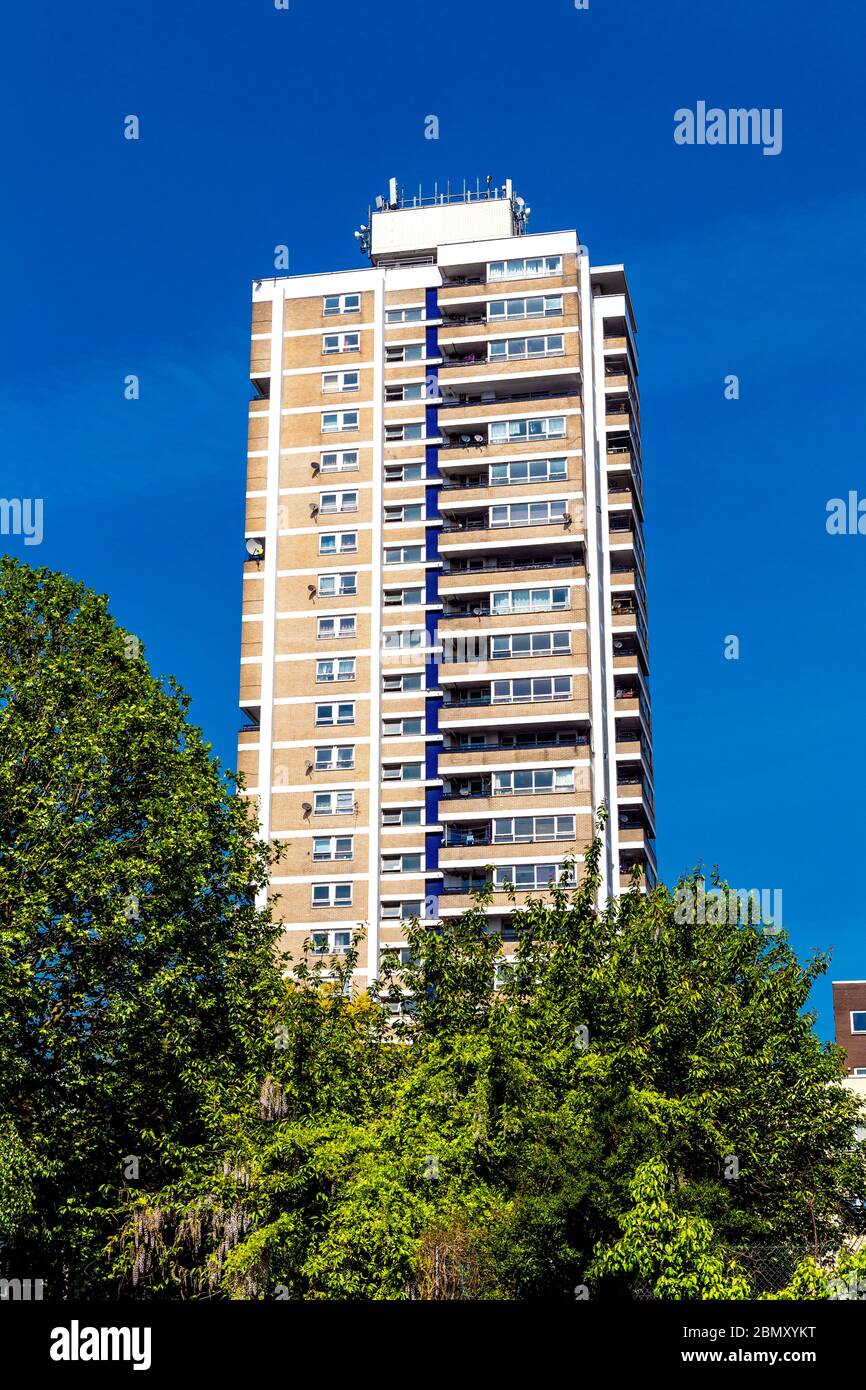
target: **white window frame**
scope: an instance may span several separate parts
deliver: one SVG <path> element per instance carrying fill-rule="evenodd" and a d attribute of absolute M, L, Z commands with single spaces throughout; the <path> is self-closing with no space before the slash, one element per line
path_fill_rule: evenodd
<path fill-rule="evenodd" d="M 347 882 L 335 881 L 331 882 L 311 884 L 311 908 L 332 909 L 339 907 L 352 907 L 353 887 L 351 881 Z"/>
<path fill-rule="evenodd" d="M 422 543 L 393 547 L 386 547 L 384 553 L 384 565 L 410 564 L 419 564 L 424 562 L 424 547 Z M 417 550 L 421 553 L 416 557 L 404 558 L 405 552 Z M 400 554 L 400 559 L 391 558 L 396 552 Z"/>
<path fill-rule="evenodd" d="M 349 835 L 325 834 L 327 835 L 313 837 L 311 853 L 312 862 L 347 862 L 353 860 L 354 854 L 354 837 Z M 348 842 L 348 851 L 338 852 L 339 842 Z M 328 853 L 317 853 L 316 845 L 327 845 Z"/>
<path fill-rule="evenodd" d="M 511 527 L 526 526 L 564 522 L 568 515 L 568 502 L 564 499 L 545 499 L 536 501 L 518 502 L 507 502 L 490 505 L 488 523 L 491 529 L 505 529 Z M 505 513 L 504 519 L 496 519 L 495 513 Z M 527 514 L 521 519 L 523 511 Z"/>
<path fill-rule="evenodd" d="M 492 822 L 491 833 L 491 843 L 496 844 L 552 843 L 560 841 L 573 841 L 576 836 L 576 818 L 574 814 L 558 814 L 535 816 L 520 815 L 505 817 L 495 817 Z M 538 827 L 545 820 L 553 820 L 553 835 L 540 837 Z M 515 826 L 519 820 L 531 821 L 531 830 L 529 834 L 516 835 Z M 560 833 L 560 822 L 571 822 L 567 832 Z M 500 834 L 498 828 L 507 824 L 512 828 L 505 834 Z"/>
<path fill-rule="evenodd" d="M 352 933 L 351 929 L 316 929 L 310 931 L 310 941 L 315 955 L 345 955 L 351 948 L 351 941 Z M 323 939 L 327 942 L 323 950 L 317 943 Z M 346 943 L 341 945 L 343 938 L 347 938 Z"/>
<path fill-rule="evenodd" d="M 336 450 L 322 451 L 320 457 L 320 472 L 328 474 L 340 472 L 359 470 L 359 450 Z"/>
<path fill-rule="evenodd" d="M 404 522 L 420 522 L 425 520 L 425 507 L 423 502 L 413 503 L 386 504 L 384 508 L 384 524 L 394 524 Z"/>
<path fill-rule="evenodd" d="M 488 438 L 490 443 L 526 442 L 536 439 L 556 439 L 565 438 L 567 433 L 566 416 L 551 416 L 549 417 L 524 417 L 507 420 L 493 420 L 488 423 Z"/>
<path fill-rule="evenodd" d="M 338 515 L 346 513 L 354 513 L 358 511 L 358 491 L 353 489 L 319 492 L 319 513 L 323 515 Z M 333 503 L 329 503 L 326 499 L 334 499 Z"/>
<path fill-rule="evenodd" d="M 349 292 L 341 294 L 323 296 L 323 316 L 330 317 L 337 314 L 359 313 L 361 308 L 361 297 L 359 292 Z"/>
<path fill-rule="evenodd" d="M 317 640 L 328 640 L 353 639 L 357 637 L 357 616 L 353 614 L 338 614 L 317 617 Z"/>
<path fill-rule="evenodd" d="M 421 481 L 424 477 L 424 465 L 418 461 L 413 463 L 401 464 L 386 463 L 384 469 L 384 482 L 396 482 Z"/>
<path fill-rule="evenodd" d="M 487 267 L 487 281 L 495 281 L 517 279 L 540 278 L 562 274 L 562 255 L 514 258 L 488 262 Z"/>
<path fill-rule="evenodd" d="M 336 771 L 353 770 L 355 766 L 355 750 L 354 745 L 317 745 L 314 749 L 314 771 Z"/>
<path fill-rule="evenodd" d="M 491 790 L 493 796 L 532 795 L 552 795 L 575 792 L 574 767 L 556 768 L 544 768 L 526 768 L 503 770 L 494 770 L 491 775 Z M 530 785 L 525 787 L 515 787 L 515 781 L 517 777 L 530 779 Z M 537 779 L 550 777 L 550 786 L 537 785 Z"/>
<path fill-rule="evenodd" d="M 419 782 L 424 780 L 424 762 L 393 763 L 386 761 L 382 764 L 382 781 Z M 414 769 L 418 769 L 417 776 L 407 775 L 407 769 Z"/>
<path fill-rule="evenodd" d="M 356 677 L 356 658 L 322 658 L 317 660 L 316 667 L 316 683 L 338 683 L 342 681 L 354 681 Z M 324 669 L 329 667 L 333 669 L 333 674 L 329 675 L 320 674 Z M 341 673 L 341 667 L 350 667 L 350 673 Z"/>
<path fill-rule="evenodd" d="M 422 362 L 426 360 L 426 345 L 421 343 L 398 344 L 386 345 L 386 363 Z"/>
<path fill-rule="evenodd" d="M 356 715 L 356 705 L 354 701 L 329 701 L 315 704 L 315 727 L 338 727 L 355 724 Z M 340 713 L 341 707 L 350 710 L 349 715 L 341 718 Z M 331 717 L 326 716 L 325 711 L 331 711 Z"/>
<path fill-rule="evenodd" d="M 508 590 L 494 591 L 491 595 L 490 607 L 492 616 L 509 615 L 539 612 L 568 611 L 570 607 L 570 591 L 568 586 L 560 585 L 534 587 L 524 586 Z M 525 606 L 515 606 L 515 595 L 528 594 L 528 600 Z M 565 600 L 555 600 L 554 595 L 564 592 Z M 549 596 L 546 602 L 542 601 L 545 595 Z"/>
<path fill-rule="evenodd" d="M 426 439 L 425 424 L 421 422 L 406 422 L 399 425 L 385 425 L 385 443 L 411 442 L 422 441 Z"/>
<path fill-rule="evenodd" d="M 534 360 L 565 354 L 564 333 L 546 335 L 542 334 L 532 334 L 522 337 L 495 339 L 488 342 L 488 361 L 492 363 L 525 360 Z M 532 351 L 530 345 L 539 342 L 543 345 L 541 351 Z"/>
<path fill-rule="evenodd" d="M 355 529 L 346 531 L 328 532 L 320 533 L 318 550 L 320 555 L 333 555 L 357 553 L 358 546 L 357 541 L 358 533 Z M 325 543 L 329 540 L 335 540 L 335 549 L 327 549 Z"/>
<path fill-rule="evenodd" d="M 348 370 L 331 371 L 322 373 L 322 392 L 354 392 L 360 390 L 360 373 L 358 369 Z"/>
<path fill-rule="evenodd" d="M 382 730 L 384 738 L 414 737 L 424 737 L 424 721 L 422 716 L 396 716 L 392 718 L 387 716 L 383 720 Z M 410 722 L 419 724 L 417 730 L 413 729 L 406 730 L 405 725 Z M 399 726 L 395 732 L 388 727 L 394 725 Z"/>
<path fill-rule="evenodd" d="M 566 481 L 568 477 L 568 460 L 564 457 L 511 460 L 504 462 L 490 463 L 489 468 L 488 485 L 493 486 L 512 485 L 516 483 L 527 485 L 553 481 Z M 561 465 L 561 472 L 559 467 L 552 468 L 552 465 Z M 521 476 L 521 470 L 525 470 L 525 476 Z M 533 477 L 533 469 L 537 470 Z M 540 466 L 544 466 L 543 473 Z"/>
<path fill-rule="evenodd" d="M 385 320 L 386 324 L 419 323 L 425 322 L 426 316 L 424 305 L 408 305 L 386 309 Z"/>
<path fill-rule="evenodd" d="M 319 597 L 334 597 L 357 596 L 357 572 L 349 572 L 333 571 L 317 575 L 317 593 Z"/>
<path fill-rule="evenodd" d="M 341 433 L 358 431 L 360 427 L 360 415 L 358 409 L 352 410 L 330 411 L 323 411 L 321 417 L 321 433 Z"/>
<path fill-rule="evenodd" d="M 508 298 L 488 301 L 486 318 L 489 323 L 515 322 L 524 319 L 539 319 L 563 316 L 563 295 L 559 293 L 550 295 L 536 295 L 514 296 Z M 527 307 L 535 302 L 540 302 L 540 309 Z M 500 305 L 503 309 L 503 313 L 495 312 Z M 514 305 L 513 313 L 508 311 Z"/>
<path fill-rule="evenodd" d="M 424 809 L 420 806 L 401 807 L 388 805 L 382 807 L 382 822 L 383 828 L 408 825 L 419 826 L 424 825 Z M 418 819 L 405 820 L 405 816 L 407 812 L 418 814 Z M 390 820 L 386 818 L 395 815 L 400 818 L 396 820 Z"/>
<path fill-rule="evenodd" d="M 314 792 L 313 815 L 330 815 L 353 814 L 355 810 L 355 793 L 350 790 L 327 790 Z"/>
<path fill-rule="evenodd" d="M 343 353 L 360 351 L 360 334 L 358 330 L 324 334 L 322 341 L 322 355 L 331 355 Z M 328 346 L 329 340 L 336 340 L 336 346 Z"/>
<path fill-rule="evenodd" d="M 401 693 L 408 690 L 414 692 L 424 690 L 423 674 L 419 672 L 411 672 L 406 674 L 388 673 L 383 675 L 383 693 Z M 404 684 L 407 680 L 414 683 L 408 685 Z"/>
<path fill-rule="evenodd" d="M 573 698 L 572 676 L 537 677 L 527 676 L 496 678 L 491 685 L 491 704 L 530 703 L 546 703 Z M 515 682 L 529 681 L 530 685 L 529 699 L 521 698 L 515 701 L 514 692 Z M 538 682 L 550 683 L 552 692 L 548 695 L 536 694 L 536 686 Z M 509 686 L 509 695 L 496 695 L 495 686 Z M 567 682 L 567 692 L 554 693 L 556 684 Z"/>
<path fill-rule="evenodd" d="M 557 630 L 552 632 L 532 633 L 491 634 L 490 639 L 489 654 L 491 660 L 538 658 L 564 655 L 571 653 L 571 634 L 569 630 Z M 514 650 L 515 639 L 529 638 L 529 651 Z M 507 649 L 496 651 L 497 646 L 501 646 L 507 642 Z"/>

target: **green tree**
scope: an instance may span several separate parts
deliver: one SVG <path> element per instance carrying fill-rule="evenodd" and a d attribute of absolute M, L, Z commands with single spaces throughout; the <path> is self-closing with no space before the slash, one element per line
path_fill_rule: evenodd
<path fill-rule="evenodd" d="M 151 676 L 138 641 L 112 621 L 105 598 L 61 575 L 6 559 L 0 569 L 0 1189 L 4 1273 L 45 1278 L 47 1294 L 109 1292 L 103 1251 L 125 1193 L 140 1184 L 153 1190 L 187 1169 L 196 1152 L 214 1146 L 213 1116 L 257 1091 L 272 1045 L 268 1029 L 283 996 L 274 954 L 275 929 L 254 898 L 267 879 L 269 860 L 242 799 L 187 716 L 188 698 L 174 683 Z"/>
<path fill-rule="evenodd" d="M 118 1242 L 117 1274 L 128 1279 L 140 1222 L 158 1222 L 164 1247 L 147 1253 L 138 1287 L 164 1286 L 168 1270 L 182 1268 L 185 1289 L 241 1297 L 344 1298 L 459 1297 L 530 1298 L 618 1297 L 647 1279 L 658 1297 L 743 1295 L 747 1286 L 736 1257 L 756 1242 L 783 1243 L 802 1256 L 844 1239 L 847 1195 L 864 1189 L 863 1160 L 852 1139 L 857 1105 L 840 1083 L 839 1053 L 817 1039 L 805 1005 L 821 956 L 800 967 L 784 937 L 753 923 L 679 922 L 675 899 L 663 888 L 597 910 L 598 837 L 588 849 L 583 883 L 517 909 L 512 962 L 505 966 L 500 939 L 488 932 L 483 902 L 439 929 L 409 924 L 410 963 L 401 969 L 387 957 L 380 987 L 357 1002 L 343 997 L 355 961 L 350 956 L 336 985 L 300 966 L 285 1027 L 292 1043 L 274 1065 L 281 1106 L 226 1120 L 226 1143 L 206 1168 L 164 1192 L 145 1195 Z M 300 1057 L 322 1086 L 313 1094 L 296 1071 Z M 221 1213 L 236 1214 L 227 1239 Z"/>

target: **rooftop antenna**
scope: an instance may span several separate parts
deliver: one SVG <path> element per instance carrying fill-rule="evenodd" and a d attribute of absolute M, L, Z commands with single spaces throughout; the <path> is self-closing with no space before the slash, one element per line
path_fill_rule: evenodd
<path fill-rule="evenodd" d="M 397 185 L 396 177 L 392 177 L 389 181 L 389 204 L 392 208 L 396 207 L 398 202 Z"/>

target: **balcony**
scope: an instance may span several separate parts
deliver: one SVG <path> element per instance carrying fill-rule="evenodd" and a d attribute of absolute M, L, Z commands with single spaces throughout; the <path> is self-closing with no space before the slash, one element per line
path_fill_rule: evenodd
<path fill-rule="evenodd" d="M 441 572 L 441 578 L 455 581 L 441 586 L 440 593 L 456 591 L 460 586 L 460 580 L 469 581 L 478 574 L 493 572 L 500 574 L 512 572 L 517 573 L 528 571 L 575 569 L 581 570 L 583 564 L 582 555 L 571 552 L 553 551 L 539 557 L 538 546 L 531 552 L 536 558 L 531 558 L 511 549 L 504 555 L 486 553 L 482 556 L 475 555 L 464 559 L 450 553 Z"/>

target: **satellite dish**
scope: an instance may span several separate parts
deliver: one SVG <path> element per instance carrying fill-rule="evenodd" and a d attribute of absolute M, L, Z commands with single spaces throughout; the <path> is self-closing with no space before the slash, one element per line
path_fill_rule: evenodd
<path fill-rule="evenodd" d="M 470 796 L 470 789 L 464 786 L 460 788 L 459 793 L 460 797 L 466 797 Z"/>
<path fill-rule="evenodd" d="M 474 437 L 474 442 L 478 444 L 483 444 L 485 441 L 484 436 L 480 434 L 476 434 Z"/>
<path fill-rule="evenodd" d="M 312 810 L 312 803 L 303 802 L 302 807 L 303 813 L 305 818 L 311 814 Z"/>
<path fill-rule="evenodd" d="M 461 443 L 468 445 L 471 441 L 471 436 L 467 434 L 461 434 L 460 439 Z"/>
<path fill-rule="evenodd" d="M 253 558 L 260 559 L 264 554 L 264 541 L 259 538 L 249 538 L 246 542 L 246 549 L 249 555 Z"/>

